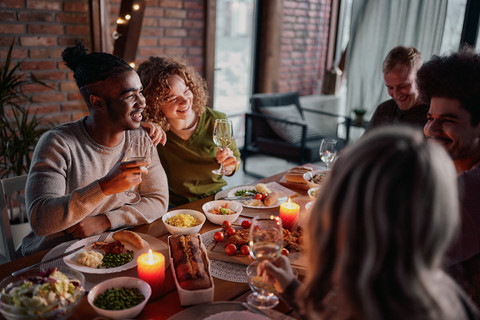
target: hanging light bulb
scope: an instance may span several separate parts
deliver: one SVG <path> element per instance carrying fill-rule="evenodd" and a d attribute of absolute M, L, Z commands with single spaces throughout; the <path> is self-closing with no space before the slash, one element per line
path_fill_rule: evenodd
<path fill-rule="evenodd" d="M 135 10 L 139 10 L 140 6 L 138 4 L 134 4 L 136 5 L 133 5 L 133 9 Z"/>
<path fill-rule="evenodd" d="M 135 68 L 135 63 L 131 62 L 129 65 L 133 68 Z"/>
<path fill-rule="evenodd" d="M 131 17 L 128 13 L 126 16 L 125 14 L 125 19 L 128 20 L 132 19 L 131 18 Z"/>

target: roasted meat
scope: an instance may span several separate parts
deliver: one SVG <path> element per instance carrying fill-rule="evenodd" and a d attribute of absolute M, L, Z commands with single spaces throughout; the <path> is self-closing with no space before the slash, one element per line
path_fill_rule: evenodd
<path fill-rule="evenodd" d="M 92 248 L 100 250 L 104 255 L 111 253 L 114 254 L 118 254 L 122 253 L 124 249 L 124 245 L 119 241 L 112 242 L 110 243 L 101 241 L 97 241 L 92 244 Z"/>

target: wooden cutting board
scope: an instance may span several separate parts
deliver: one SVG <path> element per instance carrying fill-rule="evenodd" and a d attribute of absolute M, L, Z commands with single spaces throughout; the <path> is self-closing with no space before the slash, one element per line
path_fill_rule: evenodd
<path fill-rule="evenodd" d="M 242 255 L 239 249 L 237 254 L 231 256 L 226 254 L 225 251 L 224 245 L 227 239 L 227 237 L 221 242 L 213 241 L 207 249 L 207 254 L 209 259 L 241 264 L 246 265 L 250 265 L 253 261 L 250 256 Z M 304 253 L 291 251 L 288 257 L 291 263 L 292 267 L 296 268 L 300 275 L 306 275 L 306 271 L 307 263 L 306 258 Z"/>
<path fill-rule="evenodd" d="M 305 183 L 298 183 L 290 182 L 285 179 L 285 176 L 284 176 L 277 182 L 280 184 L 288 188 L 294 188 L 308 190 L 310 187 Z"/>

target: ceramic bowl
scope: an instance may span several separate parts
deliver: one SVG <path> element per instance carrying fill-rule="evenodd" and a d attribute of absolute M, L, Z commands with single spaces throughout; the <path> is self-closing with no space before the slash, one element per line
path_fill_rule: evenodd
<path fill-rule="evenodd" d="M 162 218 L 163 222 L 164 222 L 167 229 L 172 235 L 191 234 L 199 233 L 202 227 L 206 220 L 206 218 L 204 214 L 196 210 L 186 209 L 178 209 L 180 210 L 175 210 L 167 212 Z M 173 226 L 167 223 L 166 220 L 178 214 L 188 214 L 192 216 L 202 222 L 198 225 L 193 227 L 179 227 Z"/>
<path fill-rule="evenodd" d="M 31 307 L 17 307 L 13 306 L 7 302 L 6 297 L 3 293 L 4 288 L 7 293 L 8 291 L 15 286 L 23 283 L 25 279 L 35 277 L 46 271 L 46 268 L 33 268 L 22 273 L 16 276 L 9 276 L 3 279 L 0 283 L 0 313 L 7 319 L 67 319 L 78 306 L 84 294 L 85 279 L 82 273 L 67 267 L 60 266 L 56 269 L 66 276 L 71 280 L 77 280 L 80 288 L 71 297 L 71 302 L 67 304 L 59 300 L 58 302 L 50 304 L 47 309 L 40 308 L 35 310 Z"/>
<path fill-rule="evenodd" d="M 222 225 L 223 221 L 227 220 L 231 223 L 237 220 L 243 210 L 243 206 L 239 202 L 223 200 L 217 200 L 215 201 L 211 201 L 204 204 L 202 208 L 208 220 L 213 224 Z M 219 207 L 224 207 L 227 203 L 229 208 L 236 212 L 235 214 L 225 215 L 219 215 L 211 213 L 210 212 L 211 209 L 215 209 Z"/>
<path fill-rule="evenodd" d="M 97 314 L 110 319 L 124 319 L 136 317 L 144 308 L 151 295 L 151 289 L 150 285 L 141 279 L 130 277 L 117 277 L 102 282 L 93 287 L 87 296 L 89 304 L 90 304 Z M 121 310 L 107 310 L 99 308 L 94 305 L 94 301 L 98 294 L 100 294 L 113 287 L 114 288 L 136 288 L 145 296 L 145 300 L 139 304 L 130 308 Z"/>
<path fill-rule="evenodd" d="M 316 200 L 319 194 L 321 187 L 317 187 L 313 188 L 310 188 L 307 192 L 310 199 L 312 201 Z"/>
<path fill-rule="evenodd" d="M 318 175 L 322 175 L 324 180 L 329 170 L 317 170 L 315 171 L 306 172 L 303 176 L 304 179 L 309 187 L 310 188 L 316 188 L 320 186 L 323 182 L 323 181 L 317 183 L 313 181 L 314 178 L 320 176 Z"/>

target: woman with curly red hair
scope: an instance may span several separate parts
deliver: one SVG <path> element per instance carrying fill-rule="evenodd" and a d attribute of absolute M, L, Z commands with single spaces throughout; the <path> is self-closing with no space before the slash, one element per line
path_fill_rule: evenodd
<path fill-rule="evenodd" d="M 215 194 L 227 184 L 221 175 L 211 173 L 221 163 L 229 173 L 228 176 L 233 175 L 237 169 L 240 162 L 240 153 L 234 141 L 222 151 L 213 142 L 213 130 L 215 119 L 227 119 L 226 115 L 222 113 L 206 107 L 208 96 L 205 80 L 200 77 L 193 67 L 181 59 L 169 57 L 151 57 L 139 66 L 138 72 L 144 87 L 144 94 L 147 106 L 143 114 L 147 120 L 160 125 L 166 133 L 167 141 L 165 145 L 157 147 L 162 164 L 166 171 L 169 183 L 170 199 L 170 205 L 177 206 Z"/>

